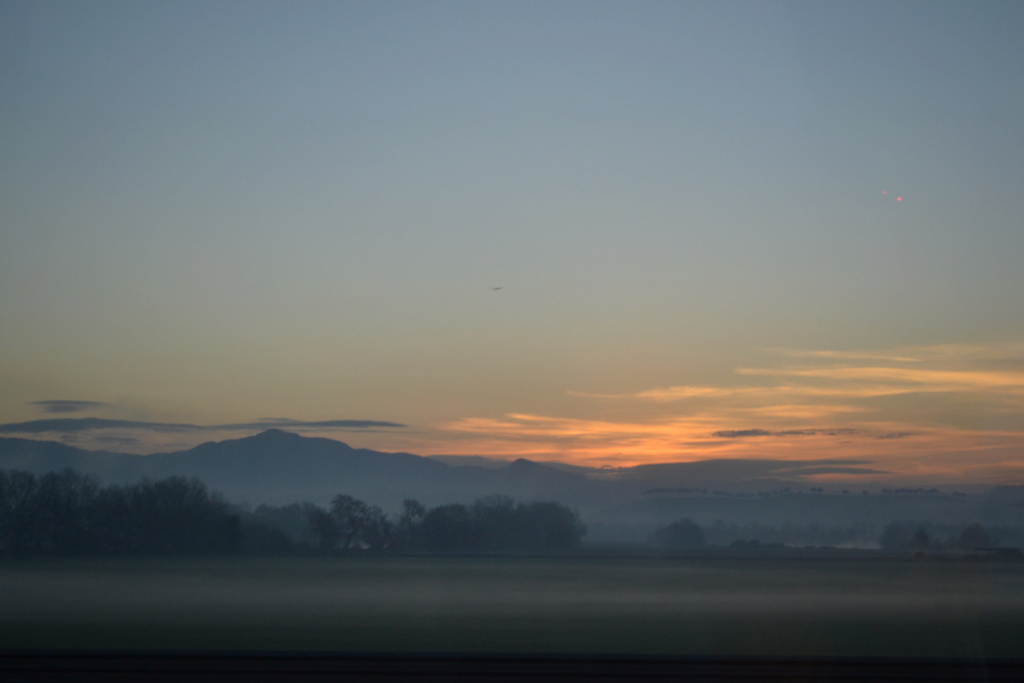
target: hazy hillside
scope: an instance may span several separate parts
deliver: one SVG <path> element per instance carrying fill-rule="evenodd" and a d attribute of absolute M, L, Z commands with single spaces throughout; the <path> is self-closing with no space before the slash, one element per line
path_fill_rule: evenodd
<path fill-rule="evenodd" d="M 771 525 L 796 524 L 850 525 L 857 524 L 880 526 L 892 520 L 926 521 L 940 523 L 1024 524 L 1024 507 L 999 503 L 989 495 L 959 495 L 939 492 L 931 493 L 847 494 L 823 494 L 797 492 L 779 495 L 759 496 L 705 495 L 653 496 L 606 508 L 600 515 L 601 519 L 626 523 L 649 523 L 664 524 L 686 516 L 701 524 L 710 524 L 717 520 L 724 520 Z"/>
<path fill-rule="evenodd" d="M 585 477 L 522 460 L 497 468 L 453 467 L 436 460 L 407 453 L 392 453 L 353 448 L 342 442 L 320 438 L 312 438 L 274 429 L 246 438 L 205 443 L 189 450 L 148 456 L 88 451 L 52 442 L 0 438 L 0 468 L 24 470 L 39 474 L 69 468 L 95 476 L 105 483 L 130 483 L 145 477 L 158 478 L 173 476 L 196 477 L 232 500 L 251 503 L 285 504 L 305 500 L 325 505 L 337 493 L 350 494 L 390 509 L 397 509 L 404 498 L 416 498 L 427 504 L 470 501 L 482 495 L 505 494 L 526 500 L 560 500 L 585 505 L 592 504 L 588 492 L 595 486 Z"/>
<path fill-rule="evenodd" d="M 472 501 L 485 495 L 504 494 L 525 501 L 556 501 L 578 509 L 591 526 L 593 538 L 643 537 L 655 528 L 686 516 L 705 526 L 718 521 L 737 524 L 858 526 L 879 527 L 893 520 L 959 524 L 1024 525 L 1024 495 L 1021 487 L 1005 487 L 983 495 L 909 489 L 879 493 L 825 491 L 798 480 L 799 473 L 831 468 L 861 469 L 828 461 L 811 462 L 726 460 L 639 466 L 614 470 L 563 469 L 523 459 L 508 463 L 488 461 L 482 468 L 478 459 L 435 458 L 354 448 L 342 442 L 271 429 L 251 437 L 206 443 L 185 451 L 147 456 L 84 450 L 53 442 L 0 438 L 0 469 L 20 469 L 38 474 L 70 468 L 94 476 L 103 483 L 133 483 L 143 478 L 196 477 L 234 502 L 280 505 L 306 500 L 323 506 L 341 492 L 396 512 L 406 497 L 431 505 Z M 795 476 L 793 480 L 776 478 L 787 473 Z"/>
<path fill-rule="evenodd" d="M 146 475 L 146 458 L 142 456 L 102 451 L 90 451 L 55 442 L 15 438 L 0 438 L 0 469 L 29 471 L 37 474 L 70 469 L 89 474 L 109 483 L 127 483 Z"/>

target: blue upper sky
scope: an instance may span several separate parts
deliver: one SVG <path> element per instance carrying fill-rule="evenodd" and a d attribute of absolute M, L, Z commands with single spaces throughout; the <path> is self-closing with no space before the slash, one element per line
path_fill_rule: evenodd
<path fill-rule="evenodd" d="M 802 452 L 856 457 L 878 452 L 880 440 L 803 444 L 713 438 L 720 431 L 855 428 L 873 435 L 907 433 L 882 454 L 905 469 L 953 443 L 948 462 L 991 448 L 991 466 L 1019 473 L 1012 452 L 1024 430 L 1024 267 L 1024 39 L 1024 5 L 1014 1 L 698 2 L 8 2 L 0 12 L 0 423 L 45 417 L 45 402 L 84 402 L 76 415 L 200 425 L 247 424 L 258 419 L 396 421 L 407 428 L 338 436 L 360 445 L 427 452 L 521 453 L 606 462 Z M 141 428 L 107 438 L 138 438 L 138 450 L 173 446 Z"/>

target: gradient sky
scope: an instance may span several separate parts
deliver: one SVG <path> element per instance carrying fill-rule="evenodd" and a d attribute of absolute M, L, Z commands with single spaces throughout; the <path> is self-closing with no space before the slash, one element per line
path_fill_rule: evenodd
<path fill-rule="evenodd" d="M 528 457 L 605 465 L 726 457 L 857 458 L 922 481 L 1024 482 L 1024 4 L 1016 1 L 589 2 L 59 2 L 6 0 L 0 11 L 0 432 L 137 452 L 172 449 L 277 424 L 377 449 Z M 55 417 L 118 419 L 110 423 L 37 423 Z"/>

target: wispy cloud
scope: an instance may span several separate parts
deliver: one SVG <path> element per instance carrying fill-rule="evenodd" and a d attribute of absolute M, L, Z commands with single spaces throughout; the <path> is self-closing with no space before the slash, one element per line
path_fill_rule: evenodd
<path fill-rule="evenodd" d="M 846 365 L 835 367 L 771 368 L 740 368 L 736 373 L 744 375 L 778 376 L 812 378 L 857 382 L 881 382 L 898 383 L 886 385 L 885 393 L 904 393 L 914 391 L 946 392 L 971 390 L 998 391 L 1024 395 L 1024 372 L 1010 372 L 967 370 L 952 370 Z"/>
<path fill-rule="evenodd" d="M 714 459 L 683 463 L 662 463 L 615 469 L 606 473 L 607 478 L 629 481 L 656 482 L 659 487 L 684 487 L 729 486 L 744 481 L 774 479 L 814 481 L 839 475 L 848 480 L 852 477 L 861 480 L 891 473 L 886 470 L 863 466 L 874 464 L 867 460 L 853 458 L 840 460 L 823 458 L 803 461 L 788 459 Z"/>
<path fill-rule="evenodd" d="M 56 418 L 14 423 L 0 424 L 0 433 L 27 434 L 64 434 L 105 430 L 128 430 L 162 432 L 232 431 L 277 428 L 331 430 L 402 429 L 405 425 L 386 421 L 353 420 L 300 421 L 281 418 L 265 418 L 253 422 L 210 425 L 202 425 L 182 423 L 151 422 L 94 418 Z"/>
<path fill-rule="evenodd" d="M 15 423 L 0 424 L 0 433 L 15 433 L 32 434 L 55 433 L 73 433 L 97 430 L 116 429 L 148 430 L 162 432 L 175 432 L 200 430 L 205 428 L 198 425 L 175 423 L 146 422 L 97 418 L 54 418 Z"/>
<path fill-rule="evenodd" d="M 570 395 L 584 398 L 649 400 L 657 402 L 672 402 L 693 399 L 725 398 L 730 399 L 747 399 L 755 401 L 776 400 L 781 397 L 819 399 L 833 397 L 861 398 L 875 396 L 882 396 L 907 392 L 907 387 L 888 384 L 882 384 L 854 386 L 821 386 L 791 384 L 760 386 L 722 387 L 692 385 L 661 387 L 632 393 L 606 394 L 572 391 L 566 392 Z M 786 371 L 766 369 L 749 368 L 737 370 L 737 374 L 756 375 L 783 375 Z"/>
<path fill-rule="evenodd" d="M 780 404 L 775 404 L 758 407 L 750 407 L 745 410 L 752 418 L 779 420 L 818 421 L 846 414 L 864 412 L 865 408 L 856 406 L 822 402 L 824 403 Z"/>
<path fill-rule="evenodd" d="M 518 445 L 594 464 L 629 464 L 694 460 L 712 457 L 817 459 L 826 455 L 844 458 L 867 456 L 897 470 L 923 476 L 955 476 L 957 472 L 1024 471 L 1024 344 L 1001 343 L 990 345 L 946 345 L 866 350 L 771 350 L 763 364 L 738 368 L 728 382 L 657 387 L 622 393 L 570 391 L 570 395 L 589 401 L 601 400 L 605 413 L 624 416 L 620 419 L 597 420 L 513 413 L 496 418 L 466 418 L 445 424 L 442 429 L 465 436 L 467 444 L 486 436 L 490 445 Z M 936 453 L 956 454 L 940 462 Z M 951 463 L 959 459 L 959 471 Z"/>
<path fill-rule="evenodd" d="M 987 362 L 1003 360 L 1018 361 L 1024 358 L 1024 343 L 1016 342 L 995 342 L 987 344 L 943 344 L 924 346 L 909 346 L 884 349 L 860 350 L 834 350 L 778 348 L 764 349 L 767 353 L 782 357 L 848 361 L 871 361 L 890 362 L 896 364 L 939 363 L 949 364 Z"/>
<path fill-rule="evenodd" d="M 691 385 L 660 387 L 629 393 L 597 393 L 570 391 L 570 395 L 588 398 L 649 400 L 660 402 L 715 399 L 762 401 L 792 400 L 804 397 L 820 402 L 833 398 L 855 399 L 923 392 L 963 392 L 968 391 L 999 392 L 1008 396 L 1024 396 L 1024 372 L 1019 369 L 1024 363 L 1024 344 L 1001 343 L 989 346 L 975 345 L 940 345 L 932 347 L 908 347 L 891 350 L 851 351 L 775 349 L 767 350 L 777 358 L 805 360 L 803 364 L 777 363 L 766 366 L 740 368 L 735 371 L 738 376 L 783 380 L 755 385 L 725 386 Z M 807 359 L 820 361 L 815 364 L 806 364 Z"/>
<path fill-rule="evenodd" d="M 775 473 L 781 476 L 791 477 L 792 476 L 801 477 L 823 475 L 876 475 L 891 474 L 889 471 L 870 468 L 842 466 L 810 466 L 812 467 L 795 468 L 791 470 L 780 470 Z"/>
<path fill-rule="evenodd" d="M 796 358 L 807 358 L 831 360 L 843 360 L 847 361 L 856 360 L 888 361 L 896 363 L 913 363 L 920 362 L 922 358 L 911 355 L 902 355 L 897 351 L 846 351 L 822 350 L 774 349 L 765 349 L 778 355 Z"/>
<path fill-rule="evenodd" d="M 404 429 L 406 425 L 394 422 L 366 420 L 341 420 L 305 421 L 283 418 L 261 418 L 254 422 L 222 425 L 211 427 L 215 429 L 257 429 L 276 428 L 287 429 L 291 428 L 298 429 L 348 429 L 365 430 L 382 428 L 385 429 Z"/>
<path fill-rule="evenodd" d="M 111 447 L 122 448 L 134 448 L 140 445 L 140 440 L 136 438 L 120 436 L 114 436 L 100 435 L 93 439 L 96 443 Z"/>
<path fill-rule="evenodd" d="M 41 408 L 45 413 L 58 414 L 82 412 L 108 406 L 106 403 L 94 401 L 66 400 L 41 400 L 28 403 Z"/>
<path fill-rule="evenodd" d="M 808 429 L 773 431 L 758 429 L 748 429 L 744 430 L 722 430 L 714 432 L 712 436 L 726 438 L 769 437 L 814 436 L 850 436 L 866 434 L 865 430 L 857 429 Z"/>

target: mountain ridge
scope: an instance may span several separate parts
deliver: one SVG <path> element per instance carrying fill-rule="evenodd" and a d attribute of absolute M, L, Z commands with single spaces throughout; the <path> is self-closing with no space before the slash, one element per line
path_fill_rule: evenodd
<path fill-rule="evenodd" d="M 451 465 L 426 456 L 358 448 L 334 439 L 304 436 L 276 428 L 245 437 L 207 442 L 182 451 L 144 455 L 85 450 L 59 442 L 0 437 L 0 470 L 26 470 L 37 475 L 70 468 L 97 478 L 102 484 L 133 484 L 144 478 L 194 477 L 235 503 L 282 505 L 306 501 L 325 506 L 338 494 L 350 495 L 395 513 L 406 499 L 415 499 L 428 506 L 470 502 L 488 495 L 506 495 L 522 501 L 555 501 L 574 508 L 610 538 L 614 527 L 637 529 L 668 523 L 685 516 L 710 524 L 718 519 L 749 523 L 811 520 L 823 524 L 878 523 L 884 518 L 913 520 L 934 519 L 1024 520 L 1019 490 L 1008 490 L 999 495 L 972 495 L 970 500 L 951 500 L 951 494 L 916 488 L 904 494 L 861 497 L 857 485 L 849 484 L 854 494 L 823 493 L 813 480 L 790 480 L 778 475 L 821 472 L 830 468 L 856 469 L 867 462 L 850 460 L 778 461 L 716 460 L 639 466 L 594 472 L 565 470 L 521 457 L 502 466 Z"/>
<path fill-rule="evenodd" d="M 356 448 L 340 440 L 306 436 L 275 427 L 245 437 L 205 442 L 188 449 L 147 455 L 88 450 L 54 441 L 0 437 L 0 468 L 23 469 L 39 472 L 70 467 L 112 481 L 127 481 L 132 477 L 185 476 L 210 477 L 210 485 L 223 485 L 230 496 L 235 478 L 249 479 L 253 483 L 269 470 L 283 482 L 302 477 L 289 469 L 309 470 L 313 492 L 322 488 L 323 478 L 313 476 L 319 470 L 347 467 L 347 474 L 367 475 L 374 469 L 389 469 L 400 479 L 408 479 L 412 470 L 428 479 L 440 477 L 446 479 L 445 489 L 454 494 L 460 486 L 478 486 L 489 492 L 500 481 L 546 480 L 544 489 L 559 488 L 550 483 L 558 480 L 567 486 L 613 482 L 638 494 L 648 489 L 727 488 L 735 492 L 751 492 L 779 487 L 807 488 L 814 480 L 802 481 L 803 476 L 821 474 L 878 475 L 886 472 L 867 466 L 873 463 L 864 459 L 768 460 L 719 458 L 688 462 L 656 463 L 614 468 L 597 468 L 536 461 L 521 457 L 512 461 L 482 456 L 431 456 Z M 900 485 L 874 481 L 872 487 Z M 281 498 L 267 489 L 272 498 Z"/>
<path fill-rule="evenodd" d="M 284 504 L 306 500 L 323 504 L 341 492 L 393 507 L 406 498 L 417 498 L 429 503 L 444 503 L 497 493 L 529 498 L 558 496 L 567 483 L 579 484 L 578 475 L 572 475 L 526 460 L 510 470 L 452 466 L 430 458 L 403 452 L 387 452 L 352 447 L 344 442 L 320 437 L 308 437 L 276 428 L 241 438 L 206 442 L 185 450 L 147 455 L 92 451 L 57 442 L 0 437 L 0 469 L 20 469 L 38 474 L 70 468 L 96 477 L 104 483 L 125 484 L 144 478 L 195 477 L 232 500 L 256 503 Z"/>

